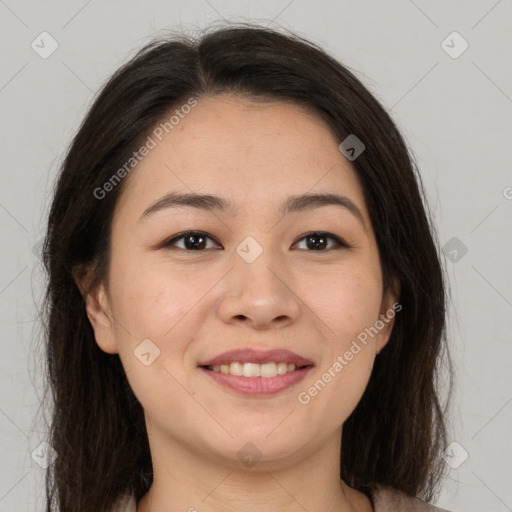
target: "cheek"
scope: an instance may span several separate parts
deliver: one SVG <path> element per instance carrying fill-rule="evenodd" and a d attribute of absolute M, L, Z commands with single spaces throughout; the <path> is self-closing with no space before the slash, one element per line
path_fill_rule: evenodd
<path fill-rule="evenodd" d="M 339 268 L 331 273 L 315 278 L 315 282 L 303 288 L 305 301 L 311 309 L 323 322 L 327 339 L 332 341 L 334 347 L 339 350 L 362 332 L 367 327 L 373 324 L 378 318 L 382 297 L 382 292 L 380 276 L 362 266 L 348 266 L 344 268 Z"/>
<path fill-rule="evenodd" d="M 197 301 L 199 292 L 189 280 L 168 271 L 165 280 L 162 270 L 153 265 L 147 266 L 140 265 L 131 271 L 127 268 L 117 271 L 116 277 L 122 285 L 118 290 L 116 308 L 124 328 L 118 328 L 116 335 L 120 338 L 119 350 L 128 381 L 135 395 L 146 410 L 157 416 L 164 403 L 179 410 L 181 403 L 186 404 L 188 395 L 178 383 L 185 381 L 183 361 L 187 346 L 193 333 L 191 329 L 192 316 L 190 312 Z M 179 427 L 178 416 L 165 414 L 166 425 Z M 144 354 L 149 355 L 144 362 Z"/>
<path fill-rule="evenodd" d="M 117 313 L 126 321 L 128 330 L 138 336 L 162 338 L 185 316 L 192 306 L 208 288 L 202 280 L 192 280 L 178 271 L 180 269 L 161 268 L 162 265 L 148 264 L 141 261 L 136 264 L 126 264 L 122 262 L 112 273 L 112 281 L 117 288 L 115 305 Z"/>
<path fill-rule="evenodd" d="M 152 386 L 161 386 L 164 381 L 166 388 L 173 389 L 177 386 L 167 371 L 181 380 L 185 379 L 187 351 L 202 325 L 200 315 L 204 314 L 205 297 L 219 279 L 217 275 L 209 275 L 160 264 L 139 262 L 139 265 L 121 267 L 113 274 L 118 284 L 116 305 L 116 313 L 123 327 L 116 328 L 116 335 L 120 341 L 119 346 L 120 353 L 127 372 L 132 368 L 137 370 L 134 375 L 134 379 L 143 372 L 144 376 L 141 381 L 134 382 L 134 389 L 146 390 L 150 395 Z M 141 368 L 141 363 L 134 355 L 148 351 L 157 355 L 150 366 Z"/>
<path fill-rule="evenodd" d="M 329 328 L 325 339 L 327 350 L 325 356 L 322 360 L 320 377 L 308 384 L 312 386 L 308 392 L 315 396 L 316 407 L 332 407 L 333 415 L 330 420 L 333 427 L 343 423 L 357 405 L 368 383 L 374 363 L 375 352 L 371 337 L 364 333 L 379 317 L 382 295 L 381 278 L 379 273 L 374 271 L 374 267 L 355 265 L 347 266 L 343 269 L 337 269 L 336 274 L 329 279 L 322 279 L 321 286 L 311 289 L 309 293 L 313 300 L 313 306 L 317 314 Z"/>

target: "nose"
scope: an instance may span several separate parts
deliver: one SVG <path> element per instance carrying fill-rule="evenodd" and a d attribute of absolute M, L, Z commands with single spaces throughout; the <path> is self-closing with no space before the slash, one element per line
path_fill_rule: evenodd
<path fill-rule="evenodd" d="M 278 265 L 277 259 L 271 257 L 270 251 L 264 251 L 252 264 L 245 261 L 236 254 L 234 258 L 234 266 L 223 281 L 222 294 L 218 308 L 218 313 L 224 323 L 239 324 L 244 324 L 256 330 L 283 328 L 298 320 L 301 309 L 301 301 L 293 290 L 294 286 L 293 278 L 290 272 Z"/>

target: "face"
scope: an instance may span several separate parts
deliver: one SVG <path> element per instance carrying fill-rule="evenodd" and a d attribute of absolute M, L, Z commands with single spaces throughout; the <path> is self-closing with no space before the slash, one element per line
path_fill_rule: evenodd
<path fill-rule="evenodd" d="M 87 298 L 87 310 L 98 344 L 106 352 L 119 354 L 132 389 L 144 408 L 150 442 L 182 447 L 208 460 L 238 463 L 248 441 L 256 447 L 262 463 L 297 459 L 318 449 L 326 441 L 340 436 L 342 425 L 358 403 L 369 380 L 376 353 L 386 344 L 394 321 L 389 314 L 396 297 L 383 293 L 379 254 L 362 190 L 351 164 L 338 149 L 338 142 L 320 118 L 299 106 L 281 102 L 264 103 L 228 96 L 200 98 L 197 105 L 145 156 L 127 178 L 126 187 L 118 201 L 112 226 L 110 271 L 107 282 L 97 287 Z M 144 215 L 145 211 L 168 194 L 206 194 L 225 198 L 231 208 L 199 208 L 188 205 L 160 205 Z M 255 352 L 235 355 L 242 365 L 226 366 L 232 373 L 258 371 L 271 375 L 286 368 L 287 374 L 270 377 L 237 376 L 200 367 L 214 358 L 235 349 L 251 349 Z M 287 354 L 271 354 L 263 366 L 249 364 L 252 356 L 274 349 L 286 350 L 305 359 L 309 366 L 288 373 Z M 342 197 L 342 204 L 302 201 L 282 212 L 282 207 L 291 196 L 333 193 Z"/>

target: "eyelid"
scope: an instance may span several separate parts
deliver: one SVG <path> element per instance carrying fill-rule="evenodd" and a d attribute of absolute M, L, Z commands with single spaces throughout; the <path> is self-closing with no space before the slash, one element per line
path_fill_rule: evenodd
<path fill-rule="evenodd" d="M 311 231 L 303 234 L 293 242 L 293 246 L 307 237 L 315 235 L 318 236 L 324 236 L 335 241 L 335 245 L 325 250 L 307 250 L 301 249 L 301 251 L 310 252 L 329 252 L 338 249 L 349 249 L 351 246 L 345 242 L 342 238 L 329 232 L 316 230 L 318 231 Z M 217 244 L 222 245 L 213 236 L 206 232 L 198 230 L 189 230 L 176 234 L 162 243 L 162 248 L 173 250 L 179 250 L 192 253 L 195 252 L 205 252 L 207 249 L 195 251 L 173 246 L 174 243 L 190 234 L 200 235 L 213 241 Z"/>
<path fill-rule="evenodd" d="M 205 251 L 195 251 L 184 249 L 177 247 L 173 246 L 172 244 L 185 237 L 192 234 L 196 235 L 200 235 L 206 238 L 213 240 L 216 244 L 221 245 L 214 237 L 206 232 L 198 230 L 186 230 L 186 231 L 173 235 L 172 237 L 163 242 L 162 247 L 173 250 L 181 250 L 187 252 L 203 252 Z"/>
<path fill-rule="evenodd" d="M 305 238 L 309 236 L 314 236 L 312 235 L 320 236 L 324 236 L 331 239 L 335 241 L 335 245 L 328 249 L 323 251 L 318 251 L 310 250 L 305 252 L 328 252 L 332 250 L 345 248 L 346 249 L 350 248 L 349 244 L 348 244 L 339 236 L 329 232 L 325 231 L 321 231 L 317 230 L 318 231 L 312 231 L 305 233 L 298 238 L 293 245 L 294 245 Z"/>

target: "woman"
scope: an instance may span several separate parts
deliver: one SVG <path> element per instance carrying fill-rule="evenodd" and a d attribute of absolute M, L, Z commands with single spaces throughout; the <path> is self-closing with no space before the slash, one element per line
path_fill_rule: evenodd
<path fill-rule="evenodd" d="M 445 469 L 440 455 L 446 444 L 445 410 L 441 407 L 437 381 L 445 334 L 445 285 L 434 232 L 423 204 L 419 179 L 401 135 L 384 109 L 353 74 L 321 49 L 299 37 L 249 25 L 214 30 L 197 42 L 183 37 L 152 42 L 113 75 L 91 107 L 66 156 L 55 188 L 43 257 L 49 277 L 47 292 L 47 366 L 55 405 L 49 442 L 59 455 L 47 473 L 47 511 L 227 511 L 294 510 L 337 511 L 440 510 L 430 505 Z"/>

